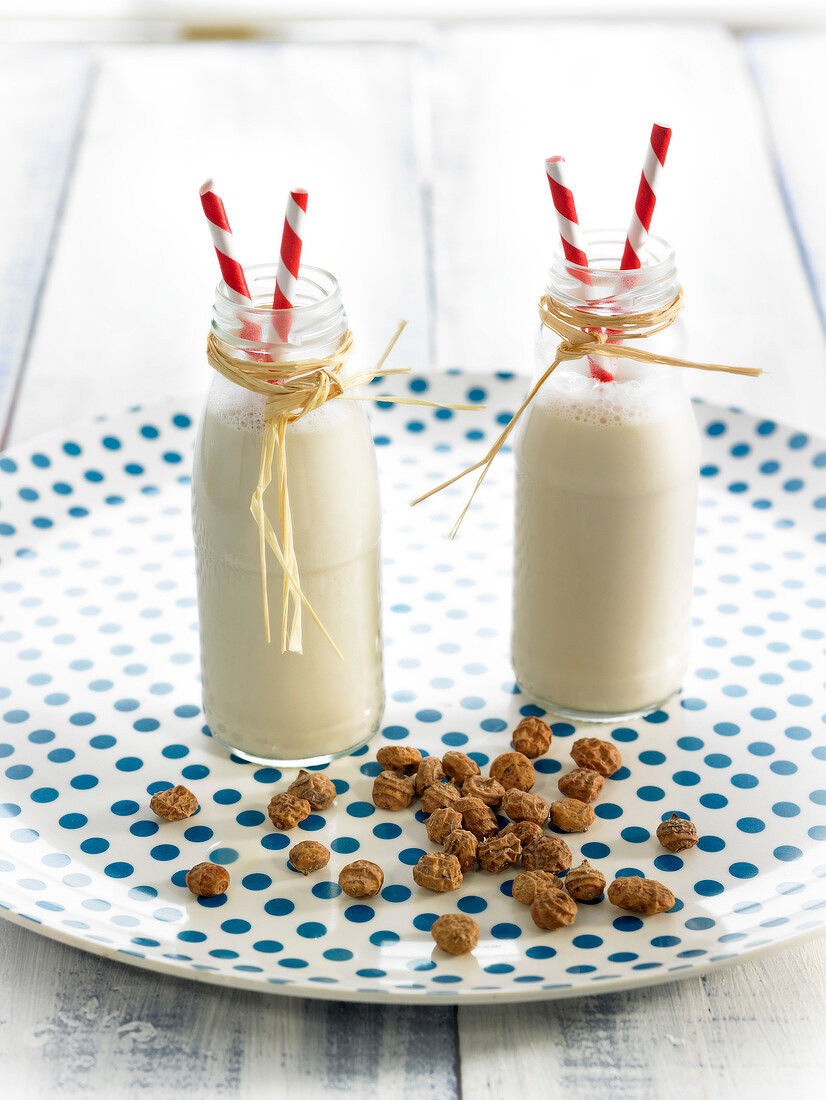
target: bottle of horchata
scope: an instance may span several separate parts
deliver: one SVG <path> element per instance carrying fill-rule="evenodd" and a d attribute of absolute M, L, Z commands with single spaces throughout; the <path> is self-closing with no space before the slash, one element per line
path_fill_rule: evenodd
<path fill-rule="evenodd" d="M 516 509 L 512 657 L 518 683 L 527 696 L 565 717 L 614 721 L 652 711 L 680 689 L 687 665 L 699 448 L 696 424 L 680 368 L 607 357 L 563 361 L 548 378 L 522 418 L 516 442 Z M 564 307 L 603 315 L 610 336 L 610 317 L 660 310 L 672 303 L 679 290 L 674 252 L 666 242 L 649 236 L 639 270 L 618 271 L 625 233 L 585 233 L 588 272 L 561 258 L 551 268 L 546 296 Z M 542 324 L 538 345 L 542 372 L 552 360 L 559 337 Z M 645 350 L 674 355 L 675 326 L 644 341 Z M 608 371 L 614 381 L 598 381 Z"/>
<path fill-rule="evenodd" d="M 291 417 L 284 434 L 285 471 L 280 468 L 279 448 L 267 428 L 272 426 L 270 397 L 215 373 L 197 437 L 192 486 L 193 529 L 196 550 L 204 711 L 212 735 L 240 756 L 254 761 L 290 764 L 321 762 L 348 752 L 368 739 L 378 728 L 384 706 L 380 614 L 380 514 L 376 459 L 367 417 L 360 401 L 336 399 L 335 383 L 317 408 Z M 290 360 L 290 383 L 273 382 L 266 388 L 279 397 L 326 386 L 331 378 L 312 361 L 335 359 L 350 337 L 339 284 L 331 274 L 309 266 L 300 269 L 295 309 L 271 309 L 276 265 L 247 268 L 253 304 L 241 302 L 223 282 L 218 285 L 213 309 L 210 361 L 253 364 Z M 285 571 L 261 532 L 268 523 L 280 549 L 293 547 L 297 586 L 285 587 Z M 272 459 L 272 480 L 263 495 L 263 512 L 251 515 L 251 501 L 258 485 L 268 440 Z M 266 605 L 273 639 L 268 643 L 265 631 L 262 549 L 266 556 Z M 293 652 L 295 603 L 301 603 L 300 652 Z M 291 540 L 285 531 L 284 499 L 292 529 Z M 281 626 L 286 595 L 288 606 L 283 638 Z"/>

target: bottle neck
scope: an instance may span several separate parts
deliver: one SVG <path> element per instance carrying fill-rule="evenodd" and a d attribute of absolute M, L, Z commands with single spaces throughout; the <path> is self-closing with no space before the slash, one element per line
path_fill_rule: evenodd
<path fill-rule="evenodd" d="M 240 358 L 300 361 L 329 357 L 341 349 L 348 328 L 339 282 L 331 273 L 319 268 L 302 266 L 298 274 L 295 306 L 291 309 L 272 309 L 277 264 L 263 264 L 247 268 L 246 273 L 252 301 L 243 300 L 222 281 L 216 288 L 211 321 L 212 331 L 225 348 L 227 354 Z"/>
<path fill-rule="evenodd" d="M 641 251 L 642 266 L 638 269 L 619 270 L 625 241 L 624 230 L 583 231 L 584 247 L 589 262 L 587 268 L 567 261 L 561 254 L 556 257 L 548 274 L 547 293 L 565 306 L 606 317 L 647 312 L 664 308 L 672 302 L 680 289 L 674 252 L 670 245 L 660 238 L 649 236 Z"/>

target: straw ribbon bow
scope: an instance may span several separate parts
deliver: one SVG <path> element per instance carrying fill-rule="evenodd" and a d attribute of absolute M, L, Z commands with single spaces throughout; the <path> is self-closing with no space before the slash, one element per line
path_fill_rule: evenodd
<path fill-rule="evenodd" d="M 524 401 L 490 449 L 478 462 L 414 500 L 415 505 L 448 487 L 468 474 L 482 469 L 468 501 L 451 531 L 451 539 L 455 536 L 481 484 L 496 456 L 541 388 L 560 363 L 596 354 L 612 358 L 630 359 L 638 362 L 752 376 L 763 374 L 760 369 L 698 362 L 667 356 L 646 350 L 635 343 L 655 335 L 673 324 L 683 307 L 683 292 L 681 287 L 673 300 L 661 309 L 633 314 L 621 314 L 610 317 L 610 334 L 601 329 L 606 323 L 606 315 L 570 308 L 548 294 L 543 295 L 539 302 L 539 313 L 542 323 L 561 337 L 552 362 L 532 387 Z"/>
<path fill-rule="evenodd" d="M 420 398 L 348 393 L 382 376 L 407 374 L 410 368 L 383 370 L 383 365 L 407 323 L 402 320 L 374 369 L 343 375 L 343 368 L 353 352 L 353 334 L 348 328 L 335 352 L 325 357 L 300 360 L 255 361 L 230 357 L 225 345 L 211 332 L 207 342 L 207 360 L 213 368 L 234 384 L 265 396 L 264 413 L 265 426 L 258 480 L 250 502 L 250 511 L 258 527 L 262 598 L 267 643 L 271 642 L 267 581 L 267 546 L 271 549 L 281 569 L 283 580 L 281 639 L 281 651 L 302 653 L 302 604 L 340 658 L 341 653 L 302 590 L 296 553 L 288 488 L 286 462 L 288 425 L 333 399 L 379 401 L 467 410 L 478 406 L 466 405 L 445 406 Z M 273 462 L 276 457 L 280 540 L 265 510 L 264 496 L 273 479 Z"/>

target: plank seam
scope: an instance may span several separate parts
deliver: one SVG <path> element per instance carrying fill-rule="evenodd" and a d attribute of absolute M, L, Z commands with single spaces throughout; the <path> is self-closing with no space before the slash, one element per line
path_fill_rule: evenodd
<path fill-rule="evenodd" d="M 50 275 L 60 230 L 67 205 L 84 136 L 100 68 L 99 63 L 91 61 L 85 77 L 76 122 L 68 148 L 63 178 L 57 200 L 43 260 L 43 264 L 37 284 L 28 325 L 23 341 L 17 375 L 12 386 L 7 407 L 5 424 L 0 432 L 0 451 L 6 447 L 10 438 L 39 319 L 43 297 Z"/>
<path fill-rule="evenodd" d="M 754 46 L 759 36 L 746 35 L 745 52 L 748 70 L 757 94 L 766 142 L 771 159 L 775 177 L 783 208 L 785 212 L 820 324 L 826 335 L 826 307 L 821 301 L 812 257 L 802 233 L 802 228 L 797 219 L 789 182 L 783 169 L 778 147 L 775 143 L 773 129 L 760 78 L 758 62 L 754 52 Z"/>

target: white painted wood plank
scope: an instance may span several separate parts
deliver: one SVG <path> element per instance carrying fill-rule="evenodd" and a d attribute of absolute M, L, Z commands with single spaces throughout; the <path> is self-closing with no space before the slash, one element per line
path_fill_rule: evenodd
<path fill-rule="evenodd" d="M 164 1100 L 177 1095 L 254 1099 L 274 1097 L 319 1098 L 342 1094 L 370 1100 L 392 1096 L 446 1100 L 456 1095 L 453 1009 L 381 1006 L 318 1002 L 225 989 L 159 976 L 82 953 L 0 920 L 0 1056 L 3 1066 L 2 1095 L 9 1100 L 67 1100 L 103 1096 L 111 1100 Z"/>
<path fill-rule="evenodd" d="M 651 987 L 647 990 L 540 1004 L 513 1005 L 506 1010 L 483 1007 L 459 1009 L 462 1095 L 479 1100 L 535 1095 L 538 1082 L 552 1082 L 555 1095 L 630 1100 L 678 1096 L 680 1100 L 728 1100 L 733 1097 L 761 1098 L 821 1094 L 826 1061 L 821 1029 L 826 1009 L 826 944 L 822 940 L 700 979 Z"/>
<path fill-rule="evenodd" d="M 242 260 L 253 263 L 276 258 L 289 187 L 304 186 L 311 192 L 303 259 L 331 269 L 341 279 L 346 305 L 364 363 L 374 362 L 401 316 L 411 320 L 394 365 L 421 364 L 426 358 L 425 240 L 412 115 L 415 48 L 404 46 L 245 46 L 115 47 L 99 52 L 100 70 L 12 431 L 15 440 L 77 417 L 207 385 L 208 373 L 204 351 L 217 268 L 198 199 L 199 183 L 212 174 L 226 203 Z"/>
<path fill-rule="evenodd" d="M 690 354 L 696 358 L 758 366 L 771 373 L 757 381 L 690 373 L 693 393 L 817 430 L 826 414 L 826 344 L 765 145 L 760 106 L 743 53 L 735 39 L 722 30 L 704 26 L 525 24 L 457 29 L 445 34 L 436 49 L 437 85 L 434 93 L 436 290 L 438 303 L 437 360 L 440 366 L 472 365 L 476 369 L 532 371 L 537 301 L 557 238 L 542 160 L 553 152 L 566 155 L 583 224 L 626 226 L 630 214 L 652 120 L 670 124 L 674 131 L 653 228 L 675 245 L 686 298 Z"/>
<path fill-rule="evenodd" d="M 799 243 L 820 308 L 821 320 L 826 328 L 826 204 L 823 200 L 823 182 L 826 177 L 826 131 L 813 117 L 826 103 L 826 34 L 773 34 L 750 37 L 747 48 L 763 103 L 777 162 L 777 168 L 790 216 L 797 230 Z"/>
<path fill-rule="evenodd" d="M 0 51 L 0 147 L 3 151 L 3 168 L 0 174 L 0 208 L 2 212 L 3 238 L 0 253 L 0 391 L 0 446 L 2 441 L 34 315 L 83 106 L 90 70 L 85 50 L 71 47 L 12 49 L 4 46 Z"/>

